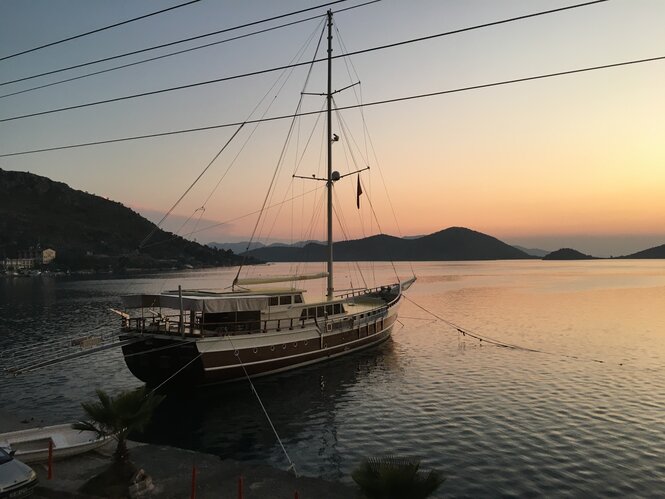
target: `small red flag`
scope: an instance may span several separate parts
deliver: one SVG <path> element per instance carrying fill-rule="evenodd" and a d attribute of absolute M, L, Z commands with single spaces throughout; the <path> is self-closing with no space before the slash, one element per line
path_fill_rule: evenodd
<path fill-rule="evenodd" d="M 358 175 L 357 184 L 357 207 L 359 210 L 360 206 L 360 197 L 363 192 L 362 189 L 359 176 Z"/>

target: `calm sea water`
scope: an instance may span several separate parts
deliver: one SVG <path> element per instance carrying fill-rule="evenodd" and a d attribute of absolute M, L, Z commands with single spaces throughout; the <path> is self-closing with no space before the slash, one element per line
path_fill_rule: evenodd
<path fill-rule="evenodd" d="M 524 262 L 414 263 L 419 279 L 406 295 L 420 306 L 471 331 L 544 353 L 496 347 L 465 337 L 406 300 L 392 340 L 381 347 L 300 371 L 256 381 L 255 385 L 292 461 L 302 474 L 349 481 L 349 472 L 366 456 L 394 454 L 421 458 L 424 468 L 438 468 L 448 476 L 440 495 L 467 497 L 529 496 L 665 497 L 665 261 L 610 261 L 578 262 Z M 107 309 L 119 306 L 118 295 L 185 287 L 219 288 L 230 283 L 235 271 L 229 269 L 107 279 L 21 278 L 0 280 L 0 350 L 29 345 L 63 336 L 115 330 L 119 321 Z M 286 458 L 247 383 L 169 397 L 159 409 L 145 439 L 248 461 L 265 461 L 286 468 Z M 48 423 L 66 422 L 81 417 L 80 402 L 93 399 L 97 386 L 111 392 L 138 386 L 116 349 L 12 378 L 0 377 L 0 407 Z M 367 284 L 394 278 L 393 268 L 387 263 L 363 267 Z M 340 264 L 338 289 L 362 281 L 352 266 Z M 254 269 L 253 273 L 283 273 L 291 270 L 287 263 Z M 309 295 L 321 296 L 320 284 L 311 284 Z M 397 269 L 402 277 L 410 274 L 409 266 L 400 264 Z"/>

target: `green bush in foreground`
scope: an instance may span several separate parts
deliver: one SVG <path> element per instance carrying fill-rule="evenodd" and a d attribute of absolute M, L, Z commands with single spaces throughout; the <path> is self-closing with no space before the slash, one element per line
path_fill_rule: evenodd
<path fill-rule="evenodd" d="M 99 401 L 81 404 L 90 421 L 81 421 L 72 425 L 74 429 L 94 432 L 101 436 L 111 436 L 117 440 L 117 446 L 113 456 L 116 462 L 120 463 L 128 461 L 127 437 L 133 431 L 141 431 L 149 422 L 155 409 L 165 397 L 151 393 L 146 394 L 145 386 L 134 390 L 122 392 L 115 397 L 110 396 L 102 390 L 96 390 Z"/>
<path fill-rule="evenodd" d="M 367 458 L 353 471 L 352 478 L 359 486 L 367 499 L 423 499 L 429 497 L 445 480 L 442 474 L 435 470 L 424 472 L 419 470 L 420 461 L 411 459 L 395 457 L 387 457 L 383 458 Z"/>

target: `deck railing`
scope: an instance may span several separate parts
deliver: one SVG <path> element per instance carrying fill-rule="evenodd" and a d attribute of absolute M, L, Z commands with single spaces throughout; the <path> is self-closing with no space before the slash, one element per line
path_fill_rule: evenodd
<path fill-rule="evenodd" d="M 337 331 L 346 327 L 350 328 L 357 324 L 362 325 L 370 324 L 384 317 L 390 306 L 386 305 L 371 312 L 366 312 L 343 317 L 295 318 L 270 319 L 230 322 L 201 322 L 201 315 L 195 315 L 193 323 L 190 314 L 183 314 L 182 323 L 180 314 L 159 315 L 154 317 L 138 317 L 122 318 L 122 331 L 152 334 L 163 334 L 188 337 L 206 337 L 275 332 L 300 329 L 310 326 L 317 326 L 321 332 Z"/>

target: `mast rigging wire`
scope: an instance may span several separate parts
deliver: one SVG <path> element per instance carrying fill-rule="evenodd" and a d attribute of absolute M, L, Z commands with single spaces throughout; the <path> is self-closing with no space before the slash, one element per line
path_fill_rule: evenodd
<path fill-rule="evenodd" d="M 261 123 L 256 123 L 248 135 L 240 148 L 222 175 L 205 200 L 202 206 L 196 210 L 178 230 L 176 234 L 180 232 L 184 226 L 194 215 L 199 210 L 204 210 L 207 204 L 219 187 L 221 183 L 236 162 L 258 128 Z M 250 119 L 279 83 L 282 78 L 289 72 L 289 74 L 284 80 L 271 101 L 261 115 L 262 118 L 267 114 L 294 70 L 292 69 L 283 71 L 251 111 L 246 119 Z M 298 60 L 304 53 L 307 47 L 311 42 L 318 29 L 315 29 L 296 55 L 292 59 L 292 61 Z M 194 231 L 198 227 L 198 221 Z"/>
<path fill-rule="evenodd" d="M 243 122 L 228 140 L 189 187 L 185 191 L 180 197 L 155 226 L 147 236 L 143 239 L 139 245 L 139 249 L 143 247 L 147 241 L 151 238 L 161 225 L 201 178 L 233 140 L 244 126 Z"/>
<path fill-rule="evenodd" d="M 263 218 L 263 213 L 267 204 L 272 198 L 274 185 L 278 174 L 282 166 L 284 157 L 297 120 L 297 117 L 301 108 L 304 95 L 304 91 L 309 81 L 312 71 L 313 65 L 313 61 L 309 61 L 310 66 L 303 85 L 303 91 L 301 93 L 287 133 L 285 142 L 282 148 L 265 197 L 247 246 L 246 252 L 248 251 L 255 237 Z M 233 286 L 237 282 L 245 262 L 246 255 L 241 262 L 233 282 Z M 316 58 L 325 30 L 325 25 L 316 46 L 313 57 Z"/>

